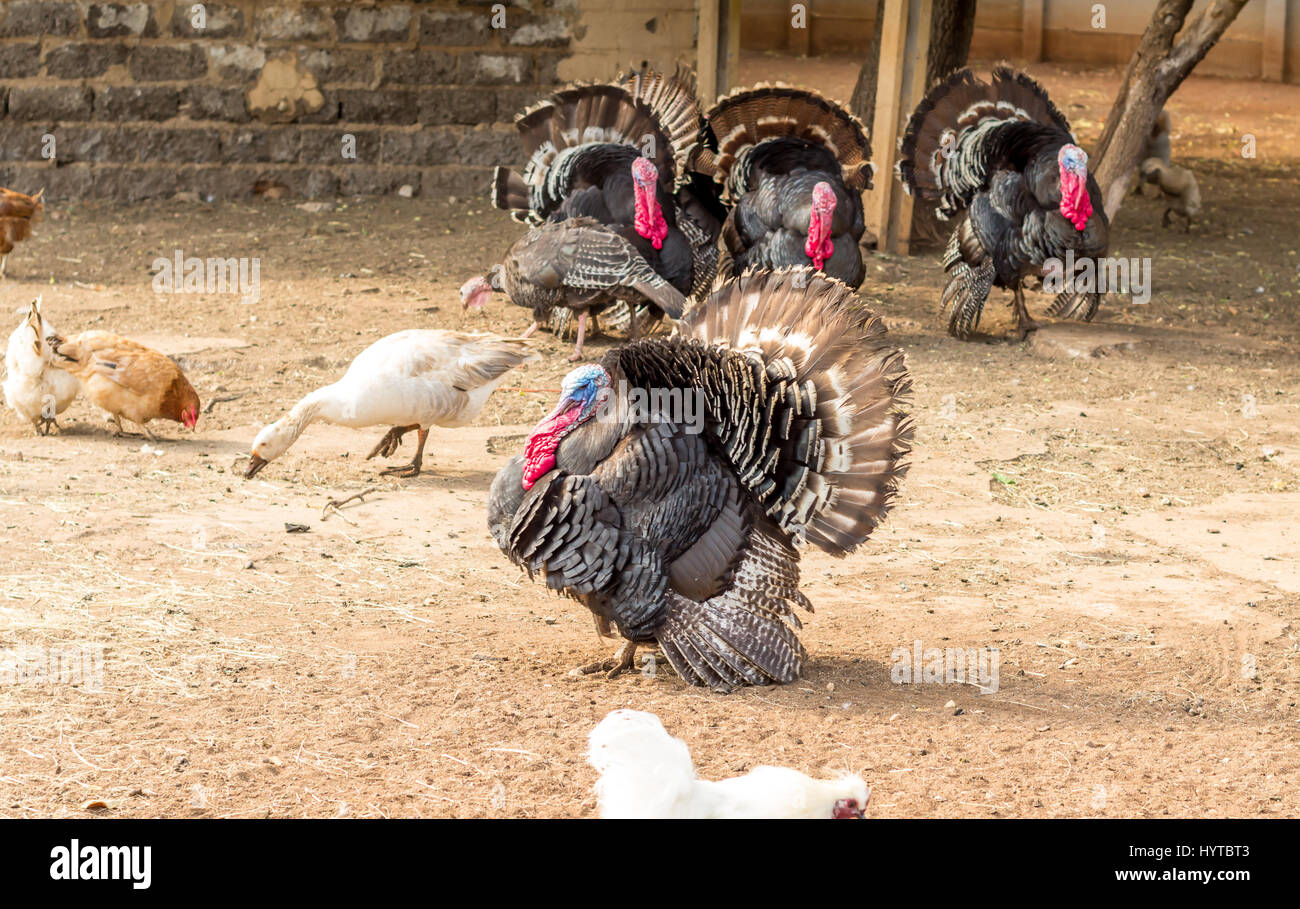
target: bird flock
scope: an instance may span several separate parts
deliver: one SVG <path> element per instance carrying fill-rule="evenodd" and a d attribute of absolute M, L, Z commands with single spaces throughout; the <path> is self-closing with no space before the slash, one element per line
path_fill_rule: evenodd
<path fill-rule="evenodd" d="M 691 72 L 641 69 L 604 84 L 570 85 L 516 116 L 524 165 L 495 169 L 490 200 L 528 230 L 459 292 L 467 311 L 501 292 L 533 317 L 521 338 L 416 328 L 383 337 L 359 353 L 340 380 L 306 395 L 251 442 L 246 477 L 258 476 L 317 420 L 356 428 L 389 427 L 367 457 L 389 457 L 413 431 L 417 446 L 411 462 L 383 473 L 418 477 L 430 429 L 470 424 L 510 371 L 540 356 L 527 338 L 544 326 L 576 338 L 559 401 L 492 481 L 486 523 L 504 555 L 537 581 L 586 605 L 600 634 L 621 639 L 616 655 L 578 668 L 614 676 L 633 667 L 638 648 L 653 648 L 684 682 L 720 691 L 796 680 L 808 659 L 797 633 L 813 606 L 800 590 L 800 551 L 809 545 L 840 558 L 862 546 L 892 507 L 907 471 L 914 429 L 910 371 L 882 321 L 854 292 L 865 279 L 863 195 L 875 177 L 869 136 L 852 112 L 812 90 L 770 83 L 734 91 L 702 109 Z M 964 69 L 932 88 L 909 120 L 890 176 L 955 224 L 941 262 L 948 280 L 939 303 L 951 334 L 964 339 L 975 331 L 992 286 L 1008 288 L 1021 334 L 1033 329 L 1022 286 L 1070 251 L 1077 262 L 1106 255 L 1109 227 L 1098 188 L 1065 119 L 1040 86 L 1024 74 L 999 66 L 987 82 Z M 592 732 L 590 759 L 602 775 L 598 803 L 605 816 L 862 816 L 869 794 L 860 778 L 818 781 L 772 767 L 721 784 L 697 780 L 688 751 L 652 715 L 618 710 Z M 103 411 L 117 432 L 164 418 L 196 428 L 199 397 L 173 360 L 131 340 L 95 330 L 64 338 L 44 319 L 39 299 L 23 309 L 6 351 L 5 403 L 42 434 L 57 430 L 57 418 L 79 394 Z M 2 252 L 30 234 L 44 201 L 5 190 L 0 207 Z M 1090 321 L 1100 305 L 1095 291 L 1068 286 L 1052 303 L 1051 314 Z M 628 341 L 585 363 L 587 337 L 617 327 Z M 1142 173 L 1168 191 L 1165 171 L 1152 166 Z"/>

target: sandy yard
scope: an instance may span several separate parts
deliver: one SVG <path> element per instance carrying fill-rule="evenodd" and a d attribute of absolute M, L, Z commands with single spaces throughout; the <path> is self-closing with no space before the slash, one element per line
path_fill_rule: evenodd
<path fill-rule="evenodd" d="M 934 255 L 871 258 L 862 293 L 887 320 L 915 375 L 918 436 L 912 470 L 890 522 L 846 561 L 807 554 L 803 587 L 818 609 L 801 634 L 811 659 L 799 683 L 723 696 L 685 686 L 672 674 L 571 678 L 569 668 L 610 652 L 583 607 L 529 582 L 500 554 L 485 528 L 490 478 L 554 402 L 569 345 L 542 334 L 543 361 L 512 376 L 472 429 L 433 432 L 420 478 L 384 479 L 364 455 L 381 434 L 318 425 L 253 481 L 243 480 L 241 459 L 255 433 L 307 391 L 333 380 L 368 342 L 403 327 L 441 327 L 518 334 L 530 317 L 498 298 L 481 313 L 462 314 L 455 289 L 504 250 L 520 228 L 479 200 L 354 200 L 315 214 L 282 200 L 239 204 L 59 205 L 11 259 L 0 297 L 7 312 L 43 292 L 47 317 L 63 332 L 110 328 L 177 357 L 211 408 L 192 435 L 169 423 L 159 447 L 111 437 L 84 400 L 65 414 L 63 435 L 38 439 L 7 410 L 0 419 L 0 651 L 103 646 L 102 685 L 0 685 L 0 816 L 81 816 L 99 799 L 110 816 L 591 816 L 594 808 L 584 737 L 611 708 L 650 709 L 690 745 L 703 775 L 723 777 L 771 762 L 818 774 L 859 771 L 873 788 L 871 816 L 1286 816 L 1300 813 L 1300 627 L 1300 236 L 1300 164 L 1267 156 L 1248 162 L 1207 144 L 1193 160 L 1208 211 L 1191 233 L 1161 230 L 1155 201 L 1130 199 L 1113 231 L 1112 254 L 1152 258 L 1154 279 L 1148 306 L 1109 298 L 1084 347 L 1104 355 L 1071 357 L 1072 330 L 1047 330 L 1026 346 L 1010 339 L 1005 297 L 995 290 L 979 340 L 951 340 L 935 313 L 942 276 Z M 261 257 L 261 302 L 243 306 L 234 295 L 154 294 L 149 263 L 180 248 L 188 255 Z M 996 648 L 1001 672 L 993 694 L 960 684 L 893 684 L 894 651 L 923 648 Z M 324 503 L 370 487 L 377 491 L 326 519 Z M 1294 119 L 1258 127 L 1296 139 Z"/>

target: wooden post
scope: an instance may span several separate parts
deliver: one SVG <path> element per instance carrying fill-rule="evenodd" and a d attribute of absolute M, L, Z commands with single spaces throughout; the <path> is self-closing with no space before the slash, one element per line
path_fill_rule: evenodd
<path fill-rule="evenodd" d="M 697 80 L 700 103 L 708 108 L 720 95 L 728 91 L 738 71 L 740 40 L 740 0 L 699 0 L 697 39 Z"/>
<path fill-rule="evenodd" d="M 706 107 L 712 104 L 718 94 L 718 48 L 720 0 L 699 0 L 697 35 L 697 85 L 701 104 Z"/>
<path fill-rule="evenodd" d="M 871 135 L 875 171 L 872 190 L 868 193 L 865 214 L 868 228 L 877 234 L 879 250 L 904 254 L 909 252 L 912 221 L 913 198 L 903 192 L 893 173 L 899 136 L 906 119 L 924 94 L 933 0 L 886 0 L 882 27 L 875 113 Z"/>
<path fill-rule="evenodd" d="M 1266 0 L 1264 29 L 1261 53 L 1261 78 L 1266 81 L 1283 81 L 1286 40 L 1287 0 Z"/>
<path fill-rule="evenodd" d="M 1043 12 L 1044 0 L 1022 0 L 1022 16 L 1021 53 L 1022 61 L 1027 64 L 1042 61 L 1043 29 Z"/>

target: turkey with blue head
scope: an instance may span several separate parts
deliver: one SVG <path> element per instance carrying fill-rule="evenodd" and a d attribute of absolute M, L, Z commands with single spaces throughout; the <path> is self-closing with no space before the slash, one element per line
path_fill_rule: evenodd
<path fill-rule="evenodd" d="M 609 351 L 599 364 L 584 365 L 565 377 L 558 406 L 531 432 L 524 449 L 497 474 L 489 495 L 488 524 L 503 553 L 547 585 L 585 603 L 604 632 L 614 627 L 626 642 L 615 659 L 586 666 L 615 673 L 630 667 L 638 645 L 656 645 L 683 680 L 719 690 L 792 681 L 806 661 L 795 608 L 812 609 L 799 587 L 799 543 L 842 557 L 862 544 L 890 509 L 905 469 L 913 431 L 906 405 L 912 383 L 901 352 L 888 341 L 885 326 L 839 281 L 805 269 L 751 272 L 723 284 L 681 320 L 672 338 L 649 338 Z"/>
<path fill-rule="evenodd" d="M 930 90 L 913 114 L 901 140 L 897 175 L 908 192 L 935 203 L 939 219 L 958 219 L 942 259 L 949 278 L 940 302 L 951 334 L 964 339 L 975 329 L 992 286 L 1010 289 L 1020 338 L 1037 327 L 1025 306 L 1023 281 L 1052 274 L 1061 286 L 1048 314 L 1090 321 L 1096 314 L 1100 299 L 1096 284 L 1074 279 L 1091 268 L 1093 276 L 1108 247 L 1109 226 L 1098 185 L 1088 170 L 1088 155 L 1075 142 L 1068 122 L 1036 81 L 1005 66 L 997 66 L 987 84 L 964 68 Z"/>

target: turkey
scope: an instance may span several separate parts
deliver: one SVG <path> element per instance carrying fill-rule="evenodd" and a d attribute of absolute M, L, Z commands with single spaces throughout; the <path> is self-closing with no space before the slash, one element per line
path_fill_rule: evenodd
<path fill-rule="evenodd" d="M 623 76 L 616 84 L 575 86 L 554 95 L 522 113 L 515 121 L 529 159 L 521 175 L 505 167 L 497 167 L 492 190 L 493 204 L 523 223 L 537 224 L 564 217 L 586 217 L 599 222 L 631 244 L 645 261 L 683 296 L 708 290 L 716 269 L 716 241 L 723 211 L 715 193 L 696 195 L 700 184 L 712 189 L 708 181 L 693 181 L 682 169 L 693 148 L 700 121 L 693 75 L 681 68 L 672 76 L 644 70 Z M 579 307 L 579 337 L 584 334 L 590 306 Z M 643 321 L 632 319 L 629 326 L 635 330 Z"/>
<path fill-rule="evenodd" d="M 587 317 L 619 299 L 634 304 L 647 300 L 674 319 L 681 317 L 686 301 L 681 292 L 657 273 L 622 234 L 593 219 L 555 216 L 531 230 L 508 250 L 504 263 L 496 266 L 486 275 L 472 279 L 461 287 L 462 308 L 481 307 L 493 291 L 505 292 L 515 304 L 531 308 L 534 322 L 522 337 L 526 338 L 560 306 L 578 312 L 577 340 L 571 360 L 582 359 Z"/>
<path fill-rule="evenodd" d="M 669 735 L 656 715 L 622 708 L 609 713 L 589 734 L 588 762 L 601 774 L 595 786 L 600 817 L 610 819 L 862 819 L 871 794 L 861 777 L 849 774 L 834 780 L 816 780 L 787 767 L 759 766 L 745 775 L 715 782 L 699 779 L 686 743 Z"/>
<path fill-rule="evenodd" d="M 726 186 L 726 195 L 734 205 L 720 234 L 731 258 L 729 273 L 737 276 L 749 267 L 779 268 L 811 265 L 856 289 L 866 275 L 859 245 L 864 229 L 862 191 L 871 187 L 870 144 L 862 124 L 849 111 L 811 91 L 780 85 L 762 85 L 734 92 L 718 101 L 705 115 L 717 150 L 699 146 L 693 158 L 695 166 Z"/>
<path fill-rule="evenodd" d="M 1087 170 L 1087 154 L 1074 143 L 1068 122 L 1036 81 L 1001 65 L 993 70 L 991 84 L 978 80 L 970 70 L 960 70 L 932 89 L 917 107 L 901 140 L 897 175 L 908 192 L 937 202 L 937 216 L 943 220 L 959 216 L 942 261 L 949 280 L 940 300 L 952 335 L 965 339 L 975 329 L 992 285 L 1012 290 L 1014 311 L 1021 340 L 1036 326 L 1025 305 L 1022 281 L 1074 262 L 1077 272 L 1094 268 L 1107 249 L 1109 228 L 1098 186 Z M 1061 273 L 1065 288 L 1055 299 L 1048 314 L 1091 321 L 1099 306 L 1099 293 Z"/>
<path fill-rule="evenodd" d="M 805 658 L 794 608 L 812 609 L 799 588 L 799 540 L 841 557 L 863 543 L 892 505 L 911 448 L 912 420 L 905 410 L 912 383 L 901 352 L 890 344 L 883 324 L 840 282 L 806 269 L 749 272 L 722 285 L 678 322 L 679 334 L 667 339 L 645 339 L 608 352 L 600 364 L 583 365 L 565 376 L 558 405 L 530 434 L 523 454 L 512 459 L 495 477 L 489 497 L 488 524 L 504 554 L 549 585 L 578 599 L 596 615 L 598 629 L 614 626 L 626 642 L 615 658 L 583 668 L 617 673 L 631 667 L 638 644 L 657 644 L 674 670 L 688 683 L 727 692 L 737 686 L 789 682 L 799 675 Z"/>

